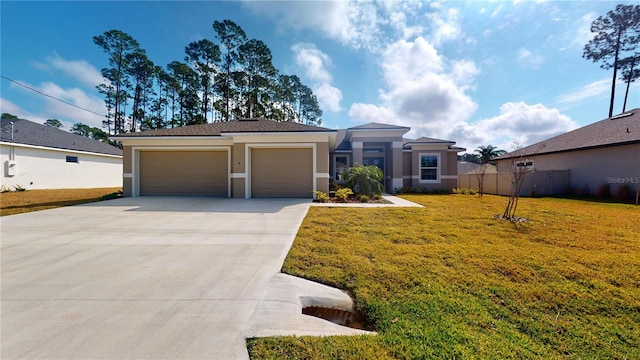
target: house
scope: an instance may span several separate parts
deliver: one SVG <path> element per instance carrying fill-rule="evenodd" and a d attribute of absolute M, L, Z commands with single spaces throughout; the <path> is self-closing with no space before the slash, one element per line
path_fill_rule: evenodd
<path fill-rule="evenodd" d="M 456 154 L 465 149 L 455 148 L 454 142 L 427 138 L 408 140 L 402 137 L 410 128 L 380 124 L 369 124 L 342 130 L 336 130 L 291 122 L 280 122 L 264 119 L 243 119 L 231 121 L 122 134 L 113 138 L 122 142 L 124 151 L 123 186 L 125 196 L 158 195 L 202 195 L 241 198 L 264 197 L 313 197 L 313 191 L 328 192 L 330 181 L 339 179 L 341 171 L 355 164 L 376 165 L 384 171 L 384 184 L 387 191 L 404 186 L 422 186 L 434 188 L 453 188 L 457 183 Z"/>
<path fill-rule="evenodd" d="M 523 194 L 529 194 L 532 190 L 538 194 L 554 194 L 566 191 L 569 186 L 574 189 L 583 193 L 595 194 L 603 187 L 609 186 L 612 194 L 616 194 L 624 184 L 633 191 L 640 186 L 640 107 L 621 114 L 608 118 L 558 136 L 514 151 L 497 158 L 498 172 L 507 172 L 512 168 L 528 170 L 528 177 L 523 188 Z M 551 183 L 547 176 L 539 176 L 539 181 L 533 180 L 536 174 L 544 172 L 552 175 Z M 558 177 L 563 171 L 567 174 Z"/>
<path fill-rule="evenodd" d="M 122 151 L 118 148 L 105 143 L 48 126 L 21 119 L 1 119 L 0 160 L 2 164 L 1 186 L 8 188 L 18 186 L 28 189 L 100 188 L 105 187 L 120 187 L 122 183 Z"/>

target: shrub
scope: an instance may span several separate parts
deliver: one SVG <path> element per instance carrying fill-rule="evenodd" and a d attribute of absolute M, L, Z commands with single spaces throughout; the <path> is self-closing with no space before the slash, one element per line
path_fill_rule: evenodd
<path fill-rule="evenodd" d="M 315 195 L 317 201 L 321 203 L 324 203 L 328 201 L 329 200 L 329 196 L 325 193 L 321 191 L 313 191 L 313 192 Z"/>
<path fill-rule="evenodd" d="M 368 203 L 369 201 L 369 196 L 365 195 L 360 195 L 358 198 L 360 202 L 364 203 Z"/>
<path fill-rule="evenodd" d="M 101 200 L 110 200 L 114 199 L 121 198 L 123 193 L 122 191 L 118 191 L 116 192 L 115 192 L 101 196 Z"/>
<path fill-rule="evenodd" d="M 0 193 L 10 192 L 11 190 L 11 189 L 4 185 L 3 184 L 0 188 Z"/>
<path fill-rule="evenodd" d="M 13 186 L 16 192 L 21 192 L 26 190 L 27 189 L 18 184 L 17 184 Z"/>
<path fill-rule="evenodd" d="M 474 195 L 478 193 L 475 189 L 465 188 L 454 188 L 453 190 L 452 188 L 452 193 L 456 194 L 467 195 Z"/>
<path fill-rule="evenodd" d="M 364 166 L 356 164 L 356 166 L 349 168 L 343 174 L 343 178 L 345 179 L 347 187 L 353 189 L 354 193 L 360 195 L 360 194 L 364 195 L 381 194 L 383 191 L 383 187 L 381 182 L 383 178 L 383 172 L 375 165 Z"/>
<path fill-rule="evenodd" d="M 349 188 L 343 188 L 336 191 L 336 197 L 342 201 L 342 202 L 346 202 L 349 196 L 354 194 L 352 190 Z"/>
<path fill-rule="evenodd" d="M 374 200 L 377 201 L 381 200 L 382 199 L 382 195 L 380 194 L 374 194 L 373 197 Z"/>

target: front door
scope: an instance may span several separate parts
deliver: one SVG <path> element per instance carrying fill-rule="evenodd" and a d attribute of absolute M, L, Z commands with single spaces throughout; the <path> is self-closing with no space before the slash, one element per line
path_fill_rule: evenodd
<path fill-rule="evenodd" d="M 382 183 L 385 184 L 384 177 L 385 172 L 384 167 L 384 157 L 364 157 L 363 160 L 364 166 L 374 165 L 376 166 L 382 171 L 383 175 Z"/>

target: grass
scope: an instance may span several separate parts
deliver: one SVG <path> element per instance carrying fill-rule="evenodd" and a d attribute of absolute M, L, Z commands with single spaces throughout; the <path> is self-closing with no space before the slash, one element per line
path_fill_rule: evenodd
<path fill-rule="evenodd" d="M 0 193 L 0 216 L 10 215 L 34 211 L 49 209 L 98 201 L 105 199 L 117 197 L 121 189 L 119 188 L 97 188 L 93 189 L 66 189 L 44 190 L 30 190 L 18 192 L 10 192 Z"/>
<path fill-rule="evenodd" d="M 354 296 L 356 303 L 374 322 L 378 336 L 339 337 L 291 337 L 248 339 L 251 358 L 324 359 L 351 358 L 465 358 L 496 359 L 509 358 L 640 359 L 640 207 L 626 204 L 611 204 L 547 198 L 521 199 L 517 215 L 528 218 L 530 222 L 519 224 L 493 219 L 506 205 L 507 198 L 488 195 L 482 197 L 458 195 L 405 195 L 406 199 L 423 204 L 426 208 L 335 208 L 311 207 L 283 267 L 284 272 L 345 289 Z"/>

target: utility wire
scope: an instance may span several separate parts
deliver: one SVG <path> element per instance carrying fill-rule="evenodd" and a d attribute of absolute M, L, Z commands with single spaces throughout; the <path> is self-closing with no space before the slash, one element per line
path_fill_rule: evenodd
<path fill-rule="evenodd" d="M 42 92 L 38 90 L 23 84 L 19 82 L 9 78 L 3 75 L 0 75 L 0 77 L 16 84 L 20 86 L 35 92 L 46 97 L 48 97 L 74 107 L 91 113 L 102 117 L 107 117 L 103 114 L 100 114 L 88 109 L 79 106 L 53 96 Z"/>

